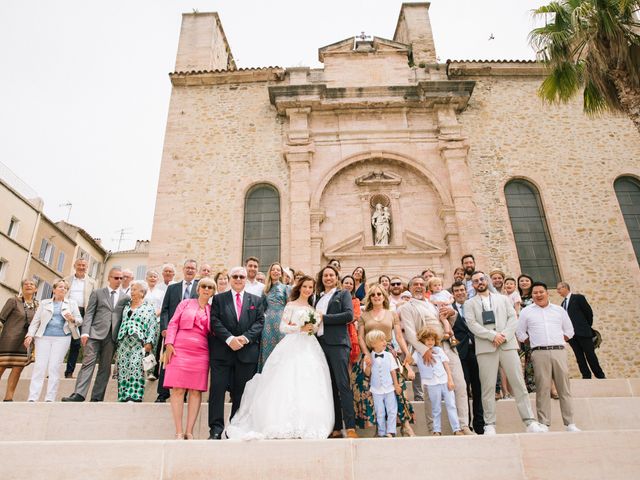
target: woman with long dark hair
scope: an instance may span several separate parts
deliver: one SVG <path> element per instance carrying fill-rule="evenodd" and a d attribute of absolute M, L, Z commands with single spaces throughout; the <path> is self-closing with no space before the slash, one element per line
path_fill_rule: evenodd
<path fill-rule="evenodd" d="M 355 295 L 360 301 L 362 303 L 368 291 L 368 288 L 366 282 L 366 273 L 363 267 L 359 266 L 353 270 L 352 275 L 355 281 L 354 292 L 355 290 Z"/>

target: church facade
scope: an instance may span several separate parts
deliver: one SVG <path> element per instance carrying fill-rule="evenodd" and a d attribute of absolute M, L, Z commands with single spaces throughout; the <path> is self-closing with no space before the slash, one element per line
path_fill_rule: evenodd
<path fill-rule="evenodd" d="M 563 106 L 545 106 L 535 93 L 545 74 L 542 65 L 529 61 L 450 61 L 437 63 L 427 3 L 403 3 L 393 39 L 361 37 L 349 38 L 318 49 L 323 68 L 237 68 L 217 13 L 184 14 L 172 89 L 148 264 L 178 263 L 191 256 L 219 268 L 240 264 L 246 255 L 257 255 L 265 265 L 274 260 L 312 274 L 333 257 L 341 261 L 344 273 L 362 265 L 370 280 L 385 272 L 407 279 L 429 267 L 449 282 L 462 254 L 473 253 L 478 267 L 487 272 L 496 267 L 514 276 L 524 272 L 551 285 L 562 279 L 591 299 L 604 340 L 601 358 L 608 376 L 639 376 L 640 352 L 636 339 L 640 324 L 640 305 L 635 294 L 640 288 L 638 221 L 640 217 L 640 138 L 631 121 L 623 117 L 586 118 L 579 99 Z"/>

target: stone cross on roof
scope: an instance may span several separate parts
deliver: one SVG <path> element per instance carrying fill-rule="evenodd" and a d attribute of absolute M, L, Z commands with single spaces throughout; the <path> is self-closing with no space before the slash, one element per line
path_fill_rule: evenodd
<path fill-rule="evenodd" d="M 363 30 L 360 35 L 355 38 L 357 38 L 362 41 L 366 41 L 367 39 L 371 38 L 368 34 L 367 36 Z"/>

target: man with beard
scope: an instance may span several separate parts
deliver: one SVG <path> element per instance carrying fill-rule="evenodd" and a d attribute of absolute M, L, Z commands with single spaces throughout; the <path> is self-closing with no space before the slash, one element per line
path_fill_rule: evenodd
<path fill-rule="evenodd" d="M 398 277 L 392 277 L 390 280 L 389 296 L 390 308 L 392 311 L 396 311 L 401 305 L 405 303 L 405 300 L 401 298 L 401 295 L 404 290 L 402 280 Z"/>
<path fill-rule="evenodd" d="M 467 292 L 468 299 L 472 298 L 476 293 L 473 285 L 471 279 L 472 274 L 476 271 L 475 259 L 472 254 L 464 254 L 461 259 L 462 268 L 464 269 L 464 282 Z"/>
<path fill-rule="evenodd" d="M 490 292 L 487 276 L 482 271 L 475 271 L 470 278 L 477 294 L 464 304 L 465 319 L 469 329 L 474 336 L 477 362 L 480 374 L 485 425 L 484 435 L 496 435 L 495 388 L 499 365 L 503 367 L 514 395 L 519 413 L 528 433 L 540 433 L 546 430 L 535 420 L 522 374 L 520 360 L 517 352 L 518 346 L 515 333 L 518 324 L 514 308 L 506 296 Z"/>

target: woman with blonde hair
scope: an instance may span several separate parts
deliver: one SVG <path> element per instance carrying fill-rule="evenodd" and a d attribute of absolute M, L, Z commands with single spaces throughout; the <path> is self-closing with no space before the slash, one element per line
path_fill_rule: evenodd
<path fill-rule="evenodd" d="M 397 359 L 399 353 L 394 350 L 392 343 L 392 338 L 394 334 L 405 360 L 402 366 L 410 380 L 414 378 L 413 370 L 409 368 L 412 362 L 410 353 L 403 335 L 398 315 L 390 310 L 390 305 L 387 292 L 380 284 L 370 286 L 364 302 L 365 306 L 358 325 L 358 340 L 362 354 L 360 361 L 355 363 L 353 367 L 354 375 L 354 400 L 356 404 L 356 425 L 361 428 L 366 427 L 367 423 L 376 424 L 375 415 L 369 384 L 369 379 L 365 376 L 363 366 L 370 366 L 372 362 L 372 355 L 365 341 L 366 334 L 374 329 L 384 332 L 387 344 L 385 349 Z M 410 424 L 414 422 L 414 414 L 412 405 L 405 396 L 406 382 L 399 369 L 394 372 L 398 377 L 398 381 L 401 387 L 401 393 L 395 395 L 398 403 L 398 416 L 401 426 L 401 434 L 411 436 L 415 435 Z"/>
<path fill-rule="evenodd" d="M 29 390 L 28 401 L 34 402 L 39 399 L 42 389 L 45 376 L 48 372 L 48 384 L 45 401 L 50 402 L 55 401 L 59 383 L 60 373 L 60 366 L 70 346 L 71 336 L 79 338 L 78 326 L 82 324 L 82 318 L 77 304 L 74 300 L 65 298 L 69 285 L 65 280 L 59 279 L 53 282 L 53 298 L 42 300 L 30 324 L 24 343 L 26 349 L 34 342 L 36 351 L 36 358 Z"/>
<path fill-rule="evenodd" d="M 36 282 L 31 279 L 24 279 L 21 283 L 21 295 L 9 297 L 0 313 L 0 323 L 3 327 L 0 336 L 0 377 L 1 379 L 6 369 L 10 367 L 11 371 L 8 379 L 4 401 L 11 403 L 23 368 L 31 362 L 31 356 L 27 356 L 27 351 L 23 343 L 30 323 L 38 307 L 38 303 L 34 296 L 37 289 Z"/>
<path fill-rule="evenodd" d="M 282 339 L 285 335 L 280 330 L 280 323 L 285 306 L 287 302 L 287 286 L 282 283 L 283 267 L 277 262 L 270 265 L 267 275 L 264 292 L 262 299 L 264 310 L 264 326 L 261 337 L 260 346 L 260 355 L 258 363 L 258 373 L 262 372 L 262 370 L 269 356 L 275 347 Z"/>

